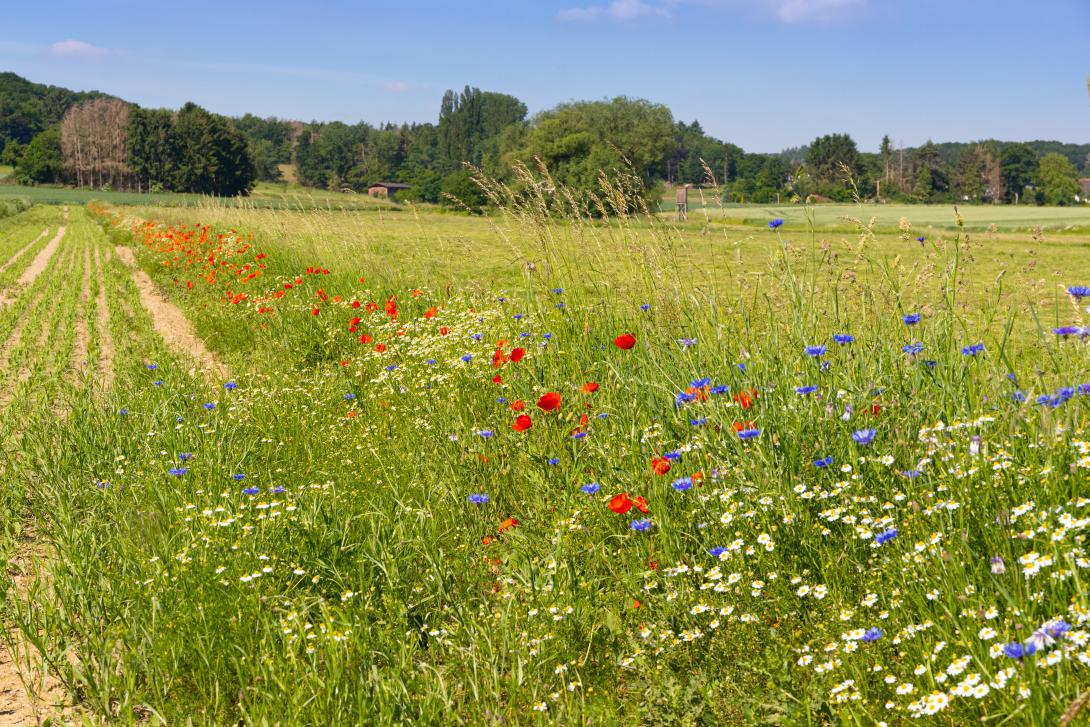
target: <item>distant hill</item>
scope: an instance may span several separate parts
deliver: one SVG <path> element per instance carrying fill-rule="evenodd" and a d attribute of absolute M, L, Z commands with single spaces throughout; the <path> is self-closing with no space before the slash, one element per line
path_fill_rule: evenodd
<path fill-rule="evenodd" d="M 12 72 L 0 72 L 0 151 L 11 140 L 26 145 L 34 136 L 60 121 L 71 106 L 86 100 L 98 98 L 117 98 L 108 94 L 97 91 L 74 91 L 61 87 L 34 83 Z"/>

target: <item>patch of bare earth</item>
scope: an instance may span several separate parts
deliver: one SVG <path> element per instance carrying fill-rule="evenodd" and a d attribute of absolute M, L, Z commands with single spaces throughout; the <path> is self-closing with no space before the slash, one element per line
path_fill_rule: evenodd
<path fill-rule="evenodd" d="M 161 295 L 148 274 L 138 267 L 133 251 L 126 246 L 116 246 L 115 251 L 119 259 L 132 269 L 132 275 L 137 287 L 141 303 L 151 316 L 155 330 L 163 339 L 167 345 L 178 353 L 191 358 L 198 364 L 198 368 L 221 379 L 229 377 L 229 371 L 225 365 L 217 359 L 196 334 L 191 324 L 181 311 Z"/>
<path fill-rule="evenodd" d="M 64 703 L 64 692 L 59 682 L 48 675 L 35 649 L 29 645 L 17 629 L 10 629 L 0 646 L 0 725 L 7 727 L 34 727 L 45 724 L 71 724 L 71 712 Z M 17 554 L 8 565 L 17 595 L 23 598 L 39 576 L 38 567 L 43 555 L 33 539 L 28 537 L 22 543 Z"/>
<path fill-rule="evenodd" d="M 96 246 L 94 254 L 98 290 L 96 298 L 96 325 L 99 353 L 97 379 L 100 392 L 107 392 L 112 388 L 114 374 L 113 370 L 114 350 L 114 345 L 109 326 L 109 313 L 105 282 L 99 248 Z"/>

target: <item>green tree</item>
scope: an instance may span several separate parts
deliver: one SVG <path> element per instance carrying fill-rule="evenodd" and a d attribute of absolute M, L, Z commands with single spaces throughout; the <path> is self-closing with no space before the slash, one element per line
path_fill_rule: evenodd
<path fill-rule="evenodd" d="M 441 102 L 438 129 L 439 161 L 445 172 L 459 169 L 464 162 L 481 166 L 486 156 L 498 156 L 498 149 L 486 143 L 496 138 L 509 125 L 524 122 L 527 112 L 526 105 L 513 96 L 499 93 L 489 92 L 467 86 L 460 95 L 448 89 Z"/>
<path fill-rule="evenodd" d="M 53 183 L 60 181 L 64 166 L 59 127 L 54 126 L 36 135 L 24 149 L 16 168 L 16 176 L 22 184 Z"/>
<path fill-rule="evenodd" d="M 893 150 L 892 143 L 888 135 L 884 135 L 881 141 L 880 150 L 880 158 L 882 166 L 882 179 L 884 184 L 888 184 L 891 178 L 891 166 Z"/>
<path fill-rule="evenodd" d="M 487 199 L 479 186 L 468 171 L 463 169 L 449 174 L 442 179 L 440 202 L 445 206 L 467 210 L 478 214 L 487 203 Z"/>
<path fill-rule="evenodd" d="M 1080 190 L 1078 179 L 1077 170 L 1067 157 L 1057 153 L 1044 154 L 1039 163 L 1038 179 L 1045 204 L 1054 205 L 1068 205 L 1073 204 Z"/>
<path fill-rule="evenodd" d="M 829 134 L 815 139 L 808 148 L 805 159 L 805 164 L 807 172 L 816 192 L 838 199 L 845 198 L 850 194 L 846 181 L 846 177 L 858 178 L 860 171 L 860 157 L 854 140 L 847 134 Z"/>
<path fill-rule="evenodd" d="M 953 176 L 955 190 L 959 198 L 971 201 L 982 200 L 985 194 L 986 184 L 986 156 L 979 145 L 971 145 L 964 148 L 958 159 Z"/>
<path fill-rule="evenodd" d="M 212 114 L 190 101 L 175 116 L 173 129 L 177 140 L 179 155 L 174 177 L 177 190 L 222 196 L 246 195 L 252 188 L 256 173 L 245 136 L 226 118 Z"/>
<path fill-rule="evenodd" d="M 929 200 L 933 191 L 933 181 L 930 166 L 923 164 L 918 167 L 915 182 L 913 189 L 912 196 L 916 201 L 925 202 Z"/>
<path fill-rule="evenodd" d="M 1000 172 L 1006 191 L 1006 201 L 1017 201 L 1022 195 L 1026 187 L 1033 183 L 1038 166 L 1037 154 L 1026 144 L 1016 143 L 1005 146 L 1000 153 Z"/>

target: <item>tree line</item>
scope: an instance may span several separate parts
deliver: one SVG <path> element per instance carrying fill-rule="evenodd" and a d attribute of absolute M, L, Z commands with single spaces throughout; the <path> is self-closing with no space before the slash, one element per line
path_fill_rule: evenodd
<path fill-rule="evenodd" d="M 650 200 L 666 185 L 715 183 L 726 201 L 762 203 L 796 200 L 1073 204 L 1085 197 L 1078 178 L 1090 174 L 1090 146 L 1043 141 L 1023 143 L 988 140 L 897 148 L 887 135 L 875 153 L 861 152 L 849 134 L 822 134 L 806 145 L 774 153 L 753 153 L 707 134 L 699 123 L 675 120 L 667 106 L 629 97 L 567 103 L 529 117 L 526 105 L 514 96 L 469 87 L 444 93 L 436 122 L 376 126 L 366 123 L 302 122 L 249 115 L 230 120 L 189 103 L 177 111 L 141 108 L 94 92 L 81 95 L 0 75 L 0 161 L 14 164 L 20 178 L 28 182 L 57 182 L 148 191 L 163 190 L 245 195 L 256 181 L 280 181 L 284 167 L 292 165 L 297 182 L 311 188 L 360 191 L 377 182 L 400 182 L 411 186 L 401 197 L 427 202 L 480 206 L 486 201 L 467 168 L 469 164 L 491 177 L 510 182 L 515 164 L 542 165 L 554 181 L 583 193 L 598 190 L 600 171 L 623 170 L 639 179 Z"/>

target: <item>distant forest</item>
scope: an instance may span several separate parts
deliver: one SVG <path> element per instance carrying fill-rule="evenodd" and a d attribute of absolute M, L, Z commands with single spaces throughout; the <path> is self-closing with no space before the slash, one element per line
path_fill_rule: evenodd
<path fill-rule="evenodd" d="M 470 88 L 445 92 L 436 123 L 384 124 L 294 121 L 250 115 L 230 119 L 189 103 L 177 110 L 147 109 L 100 92 L 81 92 L 33 83 L 13 73 L 0 73 L 0 164 L 10 165 L 23 184 L 60 184 L 125 190 L 197 192 L 215 195 L 246 195 L 257 181 L 281 182 L 282 166 L 292 164 L 298 183 L 313 188 L 361 191 L 380 181 L 410 184 L 400 198 L 441 204 L 455 198 L 474 208 L 486 203 L 466 164 L 500 180 L 513 181 L 513 164 L 545 165 L 553 179 L 583 193 L 598 190 L 599 170 L 625 170 L 641 179 L 650 199 L 666 184 L 707 184 L 711 173 L 727 202 L 815 201 L 864 199 L 903 202 L 1085 204 L 1088 191 L 1080 178 L 1090 176 L 1090 145 L 1049 141 L 1011 142 L 993 140 L 935 143 L 900 150 L 885 136 L 877 153 L 861 152 L 850 135 L 833 133 L 816 137 L 809 145 L 773 154 L 753 153 L 706 134 L 698 121 L 677 121 L 667 106 L 632 98 L 566 103 L 529 117 L 525 104 L 513 96 Z"/>

